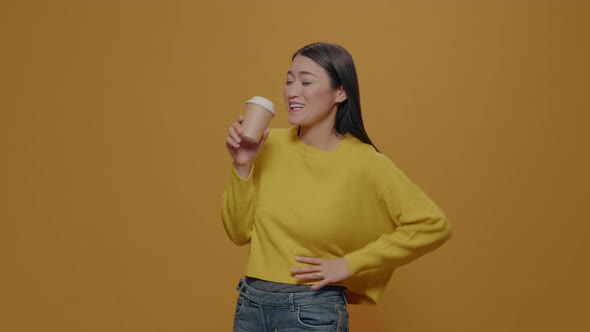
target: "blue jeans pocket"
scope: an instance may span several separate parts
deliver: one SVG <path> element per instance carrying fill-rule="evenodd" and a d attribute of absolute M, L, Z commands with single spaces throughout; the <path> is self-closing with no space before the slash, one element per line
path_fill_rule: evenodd
<path fill-rule="evenodd" d="M 234 316 L 236 316 L 241 312 L 245 302 L 245 297 L 244 297 L 240 295 L 237 300 L 236 306 L 235 309 Z"/>
<path fill-rule="evenodd" d="M 298 323 L 307 328 L 335 328 L 339 326 L 342 321 L 343 314 L 346 310 L 344 306 L 340 304 L 328 303 L 324 304 L 319 304 L 299 305 L 297 312 L 297 319 Z"/>

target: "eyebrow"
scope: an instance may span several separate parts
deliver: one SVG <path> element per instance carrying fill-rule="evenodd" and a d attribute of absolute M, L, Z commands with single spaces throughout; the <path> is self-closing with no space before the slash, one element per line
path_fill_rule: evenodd
<path fill-rule="evenodd" d="M 306 71 L 299 71 L 298 74 L 301 75 L 310 75 L 316 77 L 317 77 L 316 75 L 310 72 Z M 287 73 L 289 75 L 293 75 L 293 72 L 289 70 Z"/>

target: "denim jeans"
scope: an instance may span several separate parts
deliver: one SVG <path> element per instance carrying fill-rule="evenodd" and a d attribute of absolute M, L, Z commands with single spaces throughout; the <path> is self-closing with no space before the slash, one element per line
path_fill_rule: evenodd
<path fill-rule="evenodd" d="M 323 290 L 288 293 L 278 292 L 267 292 L 256 289 L 247 284 L 245 279 L 241 279 L 237 287 L 239 294 L 235 310 L 234 323 L 234 332 L 281 332 L 314 331 L 348 332 L 348 318 L 346 296 L 345 291 Z"/>

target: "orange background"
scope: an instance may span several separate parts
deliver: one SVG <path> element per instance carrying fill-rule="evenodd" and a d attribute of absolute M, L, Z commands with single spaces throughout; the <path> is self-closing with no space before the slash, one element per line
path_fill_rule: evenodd
<path fill-rule="evenodd" d="M 587 212 L 589 193 L 588 66 L 588 1 L 517 1 L 201 1 L 4 1 L 0 6 L 1 67 L 2 205 L 0 212 L 0 331 L 230 331 L 236 294 L 234 288 L 245 267 L 247 247 L 235 247 L 225 236 L 220 217 L 220 195 L 229 178 L 230 160 L 224 146 L 227 127 L 242 111 L 244 101 L 255 94 L 274 99 L 279 111 L 271 126 L 287 126 L 281 91 L 292 52 L 311 41 L 338 42 L 350 50 L 357 62 L 366 127 L 376 145 L 444 208 L 455 228 L 454 238 L 438 250 L 398 270 L 378 306 L 350 306 L 352 331 L 589 331 L 590 225 Z"/>

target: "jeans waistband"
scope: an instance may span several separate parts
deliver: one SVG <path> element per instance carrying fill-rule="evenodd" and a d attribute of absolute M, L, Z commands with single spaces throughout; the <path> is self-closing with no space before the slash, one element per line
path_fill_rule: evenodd
<path fill-rule="evenodd" d="M 247 284 L 246 280 L 243 277 L 239 282 L 236 288 L 240 293 L 243 296 L 249 300 L 262 305 L 277 306 L 283 306 L 308 304 L 331 303 L 335 303 L 346 304 L 346 290 L 338 291 L 330 290 L 324 291 L 320 290 L 307 292 L 283 293 L 265 292 L 254 288 Z"/>
<path fill-rule="evenodd" d="M 272 282 L 247 276 L 243 279 L 248 285 L 256 289 L 264 292 L 277 293 L 291 293 L 306 292 L 310 292 L 315 291 L 311 289 L 312 285 L 310 284 L 292 284 L 280 283 Z M 327 285 L 323 287 L 322 286 L 321 291 L 346 291 L 346 287 L 342 286 L 331 285 Z"/>

